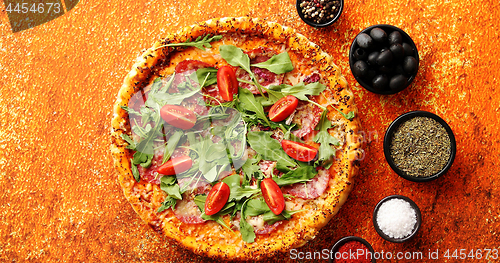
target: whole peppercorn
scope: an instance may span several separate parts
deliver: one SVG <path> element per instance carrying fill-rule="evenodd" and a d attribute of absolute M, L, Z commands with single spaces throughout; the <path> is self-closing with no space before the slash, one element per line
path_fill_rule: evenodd
<path fill-rule="evenodd" d="M 301 12 L 305 19 L 317 24 L 323 24 L 334 18 L 340 11 L 340 7 L 341 3 L 340 0 L 299 0 L 301 1 L 299 5 L 300 9 L 299 12 Z"/>

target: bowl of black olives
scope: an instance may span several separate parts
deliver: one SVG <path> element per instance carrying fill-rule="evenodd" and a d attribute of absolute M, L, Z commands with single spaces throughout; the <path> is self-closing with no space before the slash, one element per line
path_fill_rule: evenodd
<path fill-rule="evenodd" d="M 417 74 L 419 66 L 419 55 L 415 44 L 409 35 L 402 30 L 394 26 L 385 24 L 381 24 L 371 26 L 361 31 L 354 40 L 351 46 L 349 56 L 349 62 L 351 70 L 358 83 L 366 89 L 374 93 L 387 95 L 394 94 L 403 90 L 411 84 Z"/>
<path fill-rule="evenodd" d="M 331 25 L 338 20 L 343 10 L 344 4 L 344 0 L 296 0 L 296 8 L 298 13 L 300 17 L 304 22 L 310 26 L 317 28 L 327 27 Z"/>

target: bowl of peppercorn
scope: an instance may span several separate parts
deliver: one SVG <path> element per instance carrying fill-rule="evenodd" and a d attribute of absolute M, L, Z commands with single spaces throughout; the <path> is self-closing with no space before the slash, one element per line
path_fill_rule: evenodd
<path fill-rule="evenodd" d="M 348 236 L 343 238 L 342 238 L 336 242 L 330 251 L 329 263 L 342 262 L 358 262 L 375 263 L 374 250 L 370 243 L 364 239 L 360 237 L 354 236 Z"/>
<path fill-rule="evenodd" d="M 391 25 L 383 24 L 377 24 L 369 27 L 361 31 L 352 42 L 349 54 L 349 62 L 352 73 L 359 84 L 369 91 L 375 93 L 385 95 L 394 94 L 403 90 L 410 85 L 415 78 L 417 74 L 419 66 L 419 55 L 415 44 L 409 35 L 399 28 Z"/>
<path fill-rule="evenodd" d="M 296 8 L 299 15 L 302 20 L 307 24 L 313 27 L 318 28 L 326 27 L 331 25 L 338 20 L 343 10 L 344 0 L 296 0 Z"/>
<path fill-rule="evenodd" d="M 456 141 L 453 133 L 449 125 L 441 118 L 435 114 L 425 111 L 413 111 L 401 115 L 392 122 L 385 133 L 383 145 L 384 153 L 386 159 L 391 168 L 401 177 L 407 180 L 418 182 L 425 182 L 434 180 L 440 177 L 448 171 L 452 165 L 454 161 L 456 153 Z"/>

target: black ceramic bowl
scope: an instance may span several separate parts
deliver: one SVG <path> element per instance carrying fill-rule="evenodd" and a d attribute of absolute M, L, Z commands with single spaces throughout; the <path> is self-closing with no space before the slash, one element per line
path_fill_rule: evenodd
<path fill-rule="evenodd" d="M 326 21 L 326 22 L 318 24 L 304 17 L 303 10 L 303 8 L 299 5 L 304 1 L 302 0 L 297 0 L 296 3 L 296 8 L 298 13 L 300 17 L 304 22 L 310 26 L 317 28 L 320 28 L 329 26 L 336 22 L 342 14 L 344 5 L 344 0 L 339 0 L 340 2 L 340 6 L 337 11 L 337 12 L 332 19 Z"/>
<path fill-rule="evenodd" d="M 413 111 L 401 115 L 392 122 L 387 130 L 385 134 L 383 145 L 384 153 L 386 159 L 391 168 L 401 177 L 408 180 L 416 182 L 425 182 L 434 180 L 438 178 L 447 172 L 452 165 L 454 161 L 456 154 L 456 141 L 453 133 L 450 127 L 443 119 L 436 115 L 432 113 L 424 111 Z M 390 153 L 390 147 L 392 138 L 394 133 L 401 124 L 410 119 L 415 117 L 428 117 L 434 119 L 444 127 L 450 139 L 450 143 L 451 153 L 448 161 L 444 167 L 438 172 L 433 175 L 425 177 L 417 177 L 409 175 L 396 166 L 395 162 Z"/>
<path fill-rule="evenodd" d="M 371 92 L 385 95 L 394 94 L 403 90 L 411 84 L 418 72 L 419 62 L 419 57 L 416 45 L 408 34 L 399 28 L 391 25 L 383 24 L 378 24 L 369 27 L 361 31 L 352 42 L 349 54 L 349 62 L 352 73 L 359 84 L 366 89 Z M 363 77 L 356 75 L 355 63 L 359 60 L 367 61 L 367 59 L 357 59 L 358 55 L 355 53 L 360 47 L 356 39 L 363 33 L 370 35 L 370 32 L 375 28 L 379 28 L 384 30 L 388 35 L 397 30 L 401 35 L 403 43 L 407 43 L 413 50 L 413 54 L 409 56 L 412 57 L 416 60 L 416 70 L 413 74 L 403 73 L 402 67 L 398 68 L 398 65 L 402 65 L 407 55 L 403 55 L 403 58 L 398 59 L 394 59 L 389 64 L 389 65 L 382 70 L 380 65 L 376 64 L 367 64 L 369 68 L 370 72 Z M 372 81 L 375 75 L 385 75 L 390 80 L 392 76 L 403 75 L 406 79 L 406 85 L 399 85 L 398 87 L 393 89 L 388 87 L 387 88 L 379 89 L 375 88 Z M 389 45 L 388 42 L 383 44 L 373 41 L 374 44 L 369 48 L 363 48 L 359 49 L 367 55 L 375 51 L 379 52 L 383 49 L 388 49 Z"/>
<path fill-rule="evenodd" d="M 411 199 L 405 196 L 399 195 L 392 195 L 384 198 L 377 204 L 374 210 L 373 215 L 373 222 L 376 232 L 384 239 L 391 242 L 396 243 L 402 243 L 414 237 L 420 228 L 422 221 L 420 209 L 418 207 Z M 416 214 L 416 224 L 413 230 L 410 235 L 403 238 L 394 238 L 390 237 L 383 232 L 380 228 L 377 222 L 377 215 L 380 207 L 384 202 L 394 198 L 401 199 L 405 200 L 405 201 L 409 202 L 410 206 L 415 210 Z"/>
<path fill-rule="evenodd" d="M 329 259 L 329 263 L 333 263 L 334 261 L 335 256 L 335 252 L 337 252 L 341 246 L 350 241 L 357 241 L 365 245 L 371 253 L 373 255 L 374 255 L 374 250 L 372 246 L 364 239 L 359 237 L 353 236 L 349 236 L 341 239 L 336 242 L 330 251 L 333 252 L 330 254 L 334 256 Z M 377 262 L 373 256 L 371 261 L 373 263 Z"/>

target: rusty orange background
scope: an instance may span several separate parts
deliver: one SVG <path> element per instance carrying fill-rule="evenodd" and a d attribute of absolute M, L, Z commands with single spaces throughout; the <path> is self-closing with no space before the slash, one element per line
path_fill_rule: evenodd
<path fill-rule="evenodd" d="M 427 253 L 439 250 L 440 262 L 446 261 L 443 252 L 459 250 L 500 249 L 500 170 L 497 165 L 500 158 L 499 139 L 500 79 L 500 7 L 497 0 L 393 0 L 346 0 L 343 15 L 332 27 L 319 30 L 309 27 L 299 19 L 293 0 L 226 0 L 141 1 L 123 0 L 93 1 L 84 0 L 63 16 L 37 27 L 13 34 L 10 27 L 4 5 L 0 4 L 0 103 L 0 261 L 9 262 L 29 261 L 36 262 L 133 262 L 142 261 L 177 262 L 209 262 L 213 260 L 200 257 L 159 236 L 143 223 L 126 201 L 118 184 L 109 151 L 112 107 L 124 77 L 140 52 L 164 35 L 194 23 L 216 17 L 245 16 L 266 18 L 294 28 L 331 54 L 341 68 L 355 94 L 360 116 L 367 139 L 367 153 L 353 191 L 337 216 L 312 241 L 294 253 L 322 251 L 329 248 L 341 237 L 352 235 L 363 237 L 379 252 L 423 252 L 425 262 L 430 261 Z M 385 130 L 394 118 L 411 110 L 427 110 L 440 115 L 454 129 L 458 151 L 454 164 L 445 176 L 429 183 L 415 183 L 403 180 L 390 169 L 383 156 L 382 143 Z M 406 31 L 416 43 L 420 57 L 420 68 L 416 79 L 410 87 L 397 95 L 383 96 L 367 92 L 356 83 L 349 68 L 348 53 L 351 42 L 357 33 L 368 26 L 381 23 L 394 25 Z M 401 194 L 412 198 L 422 210 L 423 226 L 414 240 L 401 244 L 385 242 L 375 231 L 371 219 L 373 208 L 380 199 L 391 194 Z M 267 262 L 291 262 L 293 254 L 282 253 Z"/>

